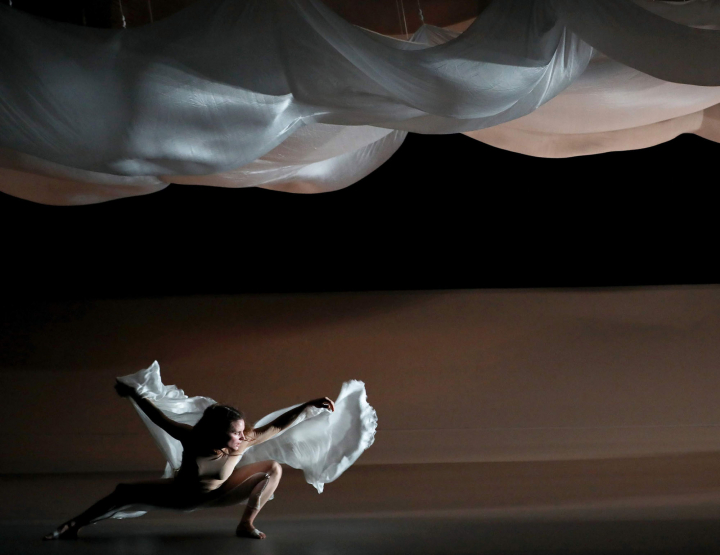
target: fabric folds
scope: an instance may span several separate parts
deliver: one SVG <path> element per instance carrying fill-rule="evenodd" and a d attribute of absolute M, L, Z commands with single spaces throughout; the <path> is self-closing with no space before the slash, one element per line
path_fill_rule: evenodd
<path fill-rule="evenodd" d="M 375 37 L 349 24 L 316 0 L 211 0 L 195 4 L 158 24 L 121 31 L 106 31 L 45 22 L 10 9 L 0 10 L 0 65 L 4 70 L 0 88 L 0 146 L 87 171 L 123 175 L 204 175 L 237 169 L 269 152 L 305 123 L 344 125 L 371 125 L 425 132 L 455 132 L 462 129 L 463 121 L 453 130 L 446 120 L 472 120 L 473 130 L 526 115 L 570 84 L 583 71 L 592 51 L 554 20 L 545 2 L 510 0 L 493 4 L 461 37 L 442 45 L 413 51 Z M 433 116 L 422 124 L 404 125 L 402 121 Z"/>
<path fill-rule="evenodd" d="M 160 191 L 170 183 L 234 187 L 259 187 L 295 193 L 332 192 L 357 182 L 387 161 L 402 143 L 406 133 L 464 133 L 495 146 L 537 156 L 572 156 L 650 146 L 689 131 L 713 138 L 703 114 L 717 103 L 720 80 L 720 4 L 715 0 L 691 0 L 682 4 L 641 0 L 495 0 L 462 34 L 425 25 L 407 42 L 353 27 L 318 0 L 204 0 L 152 25 L 122 30 L 93 29 L 42 20 L 0 5 L 0 191 L 37 202 L 62 205 L 87 204 Z"/>
<path fill-rule="evenodd" d="M 720 65 L 717 60 L 720 49 L 720 33 L 710 29 L 693 28 L 659 16 L 628 0 L 596 0 L 579 2 L 575 0 L 553 0 L 560 19 L 586 42 L 619 62 L 658 78 L 673 82 L 697 85 L 720 86 Z"/>
<path fill-rule="evenodd" d="M 470 137 L 499 148 L 534 156 L 560 158 L 650 147 L 668 141 L 683 133 L 693 133 L 712 140 L 713 135 L 702 131 L 709 128 L 705 117 L 720 103 L 720 87 L 706 87 L 673 83 L 661 80 L 628 67 L 603 55 L 596 55 L 583 75 L 561 94 L 529 115 L 499 126 L 465 133 Z"/>

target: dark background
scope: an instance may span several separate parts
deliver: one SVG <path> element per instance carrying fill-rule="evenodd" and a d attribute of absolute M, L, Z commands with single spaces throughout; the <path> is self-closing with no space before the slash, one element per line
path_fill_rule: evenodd
<path fill-rule="evenodd" d="M 439 136 L 410 135 L 397 154 L 376 172 L 345 190 L 318 195 L 298 195 L 262 190 L 173 185 L 158 193 L 89 206 L 59 207 L 40 205 L 5 195 L 0 196 L 0 230 L 5 238 L 2 259 L 5 300 L 24 299 L 122 298 L 171 295 L 508 287 L 589 287 L 717 283 L 716 209 L 713 190 L 712 162 L 716 144 L 688 135 L 649 149 L 556 160 L 534 158 L 500 150 L 459 135 Z"/>

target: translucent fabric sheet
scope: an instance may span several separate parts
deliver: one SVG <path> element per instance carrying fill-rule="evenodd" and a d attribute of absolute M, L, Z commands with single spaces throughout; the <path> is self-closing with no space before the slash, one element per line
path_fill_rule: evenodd
<path fill-rule="evenodd" d="M 712 139 L 714 135 L 706 133 L 709 124 L 705 120 L 706 111 L 720 103 L 720 87 L 705 87 L 667 82 L 635 70 L 599 54 L 592 60 L 584 74 L 564 92 L 528 116 L 491 128 L 465 133 L 470 137 L 506 150 L 542 157 L 566 157 L 649 147 L 669 140 L 683 133 L 694 133 Z"/>
<path fill-rule="evenodd" d="M 281 438 L 276 437 L 247 451 L 238 466 L 264 460 L 277 460 L 294 468 L 303 469 L 306 481 L 317 489 L 318 493 L 322 493 L 325 484 L 336 480 L 373 443 L 377 422 L 376 412 L 368 403 L 364 385 L 362 381 L 353 380 L 344 383 L 335 401 L 335 412 L 317 409 L 306 409 L 308 413 L 304 421 L 283 432 Z M 265 425 L 294 406 L 269 414 L 257 422 L 256 426 Z"/>
<path fill-rule="evenodd" d="M 496 146 L 539 156 L 567 156 L 650 146 L 686 131 L 710 137 L 703 112 L 718 102 L 716 86 L 720 85 L 718 1 L 695 0 L 678 5 L 644 0 L 496 0 L 461 34 L 426 26 L 408 43 L 354 27 L 327 8 L 320 0 L 203 0 L 154 25 L 122 30 L 94 29 L 48 22 L 0 5 L 0 190 L 26 199 L 52 204 L 84 204 L 158 191 L 169 182 L 235 187 L 255 186 L 304 193 L 332 191 L 354 183 L 384 163 L 401 144 L 405 133 L 465 133 Z M 611 57 L 597 56 L 596 48 Z"/>
<path fill-rule="evenodd" d="M 549 3 L 509 0 L 495 3 L 458 39 L 437 47 L 409 50 L 392 41 L 380 39 L 346 22 L 317 0 L 210 0 L 194 4 L 157 24 L 119 31 L 91 29 L 43 21 L 4 7 L 0 11 L 0 108 L 1 146 L 70 167 L 119 175 L 204 175 L 237 169 L 269 152 L 304 124 L 371 125 L 425 132 L 450 132 L 492 125 L 526 115 L 569 85 L 584 70 L 592 50 L 555 20 Z"/>
<path fill-rule="evenodd" d="M 670 140 L 684 133 L 694 133 L 703 136 L 699 131 L 703 128 L 704 116 L 703 111 L 693 114 L 651 124 L 613 131 L 584 133 L 580 134 L 559 134 L 548 132 L 540 132 L 503 126 L 467 133 L 470 137 L 498 148 L 532 156 L 550 158 L 562 158 L 603 153 L 613 151 L 633 150 L 654 146 Z"/>
<path fill-rule="evenodd" d="M 355 183 L 376 169 L 393 155 L 406 137 L 406 132 L 363 126 L 352 127 L 323 124 L 311 124 L 301 128 L 271 152 L 234 171 L 204 176 L 161 176 L 163 180 L 170 183 L 220 186 L 227 187 L 258 187 L 296 193 L 321 193 L 339 189 Z"/>
<path fill-rule="evenodd" d="M 238 466 L 264 460 L 274 460 L 303 471 L 307 482 L 322 492 L 325 484 L 336 480 L 373 443 L 377 422 L 376 411 L 368 404 L 364 383 L 354 380 L 344 383 L 335 401 L 335 412 L 308 406 L 293 423 L 290 427 L 266 442 L 248 449 L 240 460 Z M 189 397 L 175 385 L 163 385 L 159 365 L 156 360 L 149 368 L 117 379 L 135 390 L 139 396 L 150 399 L 156 407 L 172 420 L 194 426 L 201 417 L 205 408 L 216 402 L 210 398 L 199 396 Z M 182 462 L 183 445 L 152 422 L 138 406 L 133 399 L 129 399 L 167 461 L 163 478 L 172 477 Z M 265 425 L 297 405 L 273 412 L 256 422 L 255 426 Z M 131 509 L 116 514 L 113 518 L 129 518 L 143 515 L 145 511 L 135 511 Z"/>
<path fill-rule="evenodd" d="M 553 0 L 559 19 L 580 36 L 586 42 L 621 63 L 664 80 L 679 83 L 720 87 L 720 65 L 717 60 L 720 49 L 720 33 L 710 29 L 692 28 L 653 13 L 642 6 L 628 0 Z"/>
<path fill-rule="evenodd" d="M 27 200 L 50 205 L 81 205 L 98 203 L 110 200 L 146 194 L 159 191 L 165 188 L 169 184 L 154 176 L 122 176 L 82 170 L 47 161 L 37 157 L 8 149 L 0 149 L 0 191 Z"/>
<path fill-rule="evenodd" d="M 332 191 L 351 185 L 371 173 L 391 157 L 403 142 L 407 132 L 364 126 L 340 126 L 325 124 L 311 124 L 301 128 L 268 154 L 234 171 L 202 176 L 175 175 L 163 176 L 119 176 L 71 168 L 8 149 L 0 149 L 0 191 L 35 202 L 54 205 L 81 205 L 146 194 L 164 189 L 171 183 L 233 187 L 258 187 L 296 193 L 316 193 Z"/>

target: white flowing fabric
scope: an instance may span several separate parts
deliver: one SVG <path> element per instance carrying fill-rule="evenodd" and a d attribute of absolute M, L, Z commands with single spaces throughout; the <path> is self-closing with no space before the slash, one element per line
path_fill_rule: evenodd
<path fill-rule="evenodd" d="M 565 91 L 529 115 L 499 126 L 466 133 L 470 137 L 497 147 L 529 155 L 545 157 L 565 157 L 644 148 L 665 142 L 683 133 L 694 133 L 716 142 L 720 137 L 713 131 L 712 114 L 720 102 L 720 87 L 705 87 L 672 83 L 658 79 L 623 65 L 602 55 L 597 55 L 591 62 L 586 72 Z"/>
<path fill-rule="evenodd" d="M 325 192 L 348 186 L 374 171 L 398 149 L 407 131 L 426 133 L 466 133 L 491 145 L 538 156 L 569 156 L 650 146 L 685 132 L 716 138 L 715 120 L 704 111 L 717 104 L 720 81 L 720 1 L 694 0 L 680 4 L 639 0 L 496 0 L 461 34 L 426 26 L 409 43 L 375 34 L 349 24 L 317 0 L 204 0 L 152 25 L 124 30 L 101 30 L 48 22 L 0 5 L 0 191 L 47 204 L 86 204 L 158 191 L 172 182 L 232 187 L 254 186 L 301 193 Z"/>
<path fill-rule="evenodd" d="M 234 171 L 204 176 L 162 176 L 163 180 L 169 183 L 222 186 L 227 187 L 259 187 L 297 193 L 316 193 L 332 191 L 351 185 L 372 172 L 393 155 L 402 143 L 407 133 L 374 127 L 364 126 L 353 127 L 324 124 L 313 124 L 302 127 L 271 152 Z"/>
<path fill-rule="evenodd" d="M 307 482 L 312 485 L 321 493 L 325 484 L 336 480 L 373 443 L 377 422 L 376 411 L 368 404 L 364 383 L 353 379 L 344 383 L 335 401 L 335 411 L 310 407 L 304 410 L 291 426 L 263 444 L 251 447 L 244 453 L 237 466 L 241 466 L 263 460 L 273 460 L 303 470 Z M 199 396 L 189 397 L 175 385 L 164 385 L 161 380 L 159 364 L 156 360 L 150 367 L 130 375 L 118 377 L 119 381 L 133 388 L 139 396 L 150 399 L 157 408 L 174 421 L 194 426 L 201 417 L 205 408 L 215 403 L 211 398 Z M 130 397 L 131 402 L 167 461 L 163 478 L 172 477 L 181 464 L 183 448 L 181 443 L 152 422 Z M 265 425 L 299 404 L 275 412 L 259 420 L 254 426 Z M 115 514 L 112 518 L 129 518 L 140 516 L 146 512 L 130 508 Z"/>

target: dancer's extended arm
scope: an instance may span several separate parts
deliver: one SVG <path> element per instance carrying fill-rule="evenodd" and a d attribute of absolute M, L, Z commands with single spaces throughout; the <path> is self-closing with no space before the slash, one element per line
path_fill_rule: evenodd
<path fill-rule="evenodd" d="M 119 395 L 123 397 L 130 396 L 150 419 L 154 423 L 165 431 L 171 436 L 179 441 L 184 442 L 188 439 L 192 430 L 192 426 L 176 422 L 166 416 L 148 399 L 142 398 L 136 393 L 134 389 L 120 382 L 116 382 L 115 388 Z"/>
<path fill-rule="evenodd" d="M 334 411 L 335 409 L 333 401 L 327 397 L 324 397 L 307 402 L 286 412 L 268 424 L 254 429 L 247 433 L 246 436 L 250 445 L 256 445 L 264 442 L 276 435 L 290 426 L 305 409 L 311 406 L 319 408 L 326 408 Z"/>

